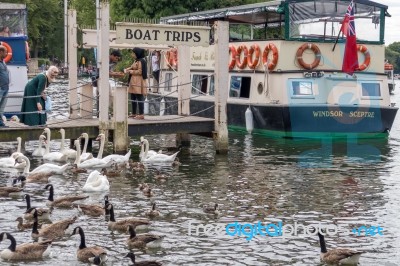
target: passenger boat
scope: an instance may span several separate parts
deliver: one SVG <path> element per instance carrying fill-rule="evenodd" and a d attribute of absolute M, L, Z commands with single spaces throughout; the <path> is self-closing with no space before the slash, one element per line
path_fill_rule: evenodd
<path fill-rule="evenodd" d="M 1 45 L 5 46 L 8 52 L 8 54 L 4 61 L 7 65 L 10 75 L 9 93 L 5 109 L 5 116 L 11 116 L 20 112 L 21 109 L 22 99 L 24 88 L 28 80 L 27 67 L 27 60 L 29 60 L 29 49 L 27 39 L 27 9 L 25 4 L 4 3 L 0 3 L 0 28 L 4 27 L 8 27 L 10 31 L 9 36 L 0 36 L 0 41 Z"/>
<path fill-rule="evenodd" d="M 384 70 L 384 41 L 385 17 L 389 15 L 387 6 L 373 1 L 359 0 L 354 4 L 356 32 L 359 67 L 352 73 L 344 73 L 342 69 L 346 39 L 340 31 L 350 1 L 328 0 L 281 0 L 178 15 L 160 18 L 162 24 L 189 24 L 194 22 L 198 25 L 212 25 L 214 21 L 220 20 L 229 21 L 229 74 L 230 78 L 229 95 L 227 107 L 228 127 L 233 130 L 246 130 L 246 109 L 250 107 L 254 123 L 254 133 L 291 138 L 345 138 L 351 136 L 361 138 L 387 137 L 396 115 L 398 108 L 391 102 L 388 87 L 388 78 Z M 190 112 L 204 117 L 214 117 L 214 43 L 208 47 L 190 47 L 192 98 L 190 102 Z M 177 82 L 177 49 L 172 48 L 166 54 L 161 66 L 160 94 L 165 96 L 165 114 L 176 114 Z M 151 101 L 161 95 L 152 93 L 148 96 L 150 103 L 150 112 L 156 112 L 160 106 Z"/>
<path fill-rule="evenodd" d="M 390 94 L 394 94 L 393 93 L 395 89 L 395 85 L 394 68 L 392 64 L 386 63 L 385 62 L 384 68 L 388 78 L 388 82 L 389 92 Z"/>

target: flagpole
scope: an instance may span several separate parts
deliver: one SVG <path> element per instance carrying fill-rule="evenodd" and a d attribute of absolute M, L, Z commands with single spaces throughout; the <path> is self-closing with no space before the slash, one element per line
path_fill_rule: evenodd
<path fill-rule="evenodd" d="M 339 37 L 341 32 L 342 32 L 342 27 L 341 27 L 338 34 L 333 47 L 332 50 L 333 52 L 335 49 L 336 45 L 338 42 Z M 343 22 L 342 25 L 343 27 Z"/>

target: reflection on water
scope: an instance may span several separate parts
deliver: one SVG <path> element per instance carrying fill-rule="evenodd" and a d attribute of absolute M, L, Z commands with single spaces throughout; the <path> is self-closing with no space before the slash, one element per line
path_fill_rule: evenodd
<path fill-rule="evenodd" d="M 272 222 L 281 221 L 285 224 L 301 223 L 306 225 L 321 222 L 347 226 L 378 225 L 384 228 L 384 235 L 372 237 L 349 235 L 341 235 L 327 238 L 328 249 L 335 247 L 349 247 L 364 251 L 360 261 L 361 265 L 395 265 L 400 262 L 399 185 L 400 122 L 398 116 L 388 140 L 352 140 L 348 142 L 339 142 L 278 139 L 271 139 L 235 133 L 230 133 L 229 156 L 214 155 L 212 140 L 193 135 L 191 149 L 178 155 L 182 164 L 179 168 L 163 167 L 162 172 L 170 177 L 166 182 L 155 181 L 156 168 L 148 167 L 145 172 L 137 172 L 111 178 L 110 200 L 114 205 L 117 218 L 132 216 L 144 217 L 144 213 L 151 208 L 151 202 L 156 202 L 162 215 L 154 220 L 146 231 L 166 236 L 161 248 L 135 251 L 138 260 L 156 259 L 167 265 L 319 265 L 319 244 L 317 238 L 310 236 L 284 239 L 258 236 L 247 242 L 243 236 L 225 237 L 188 235 L 188 222 L 200 224 L 226 224 L 237 221 L 243 223 Z M 125 244 L 128 235 L 108 232 L 106 219 L 81 216 L 71 230 L 78 225 L 85 229 L 87 245 L 99 245 L 107 249 L 110 257 L 108 265 L 127 265 L 128 261 L 122 258 L 128 250 Z M 15 219 L 22 214 L 26 206 L 21 195 L 10 198 L 4 197 L 1 201 L 0 231 L 12 232 L 18 243 L 31 241 L 30 232 L 17 232 Z M 79 236 L 73 236 L 54 242 L 51 259 L 28 263 L 32 265 L 86 265 L 76 261 L 76 250 L 79 244 Z M 55 191 L 55 197 L 75 193 L 80 194 L 88 174 L 73 175 L 69 172 L 64 176 L 51 176 Z M 26 184 L 24 192 L 31 194 L 32 206 L 44 206 L 48 195 L 43 185 Z M 174 145 L 174 137 L 161 135 L 148 138 L 152 149 L 166 148 Z M 73 209 L 55 209 L 51 216 L 53 221 L 77 215 L 77 211 Z M 217 216 L 203 214 L 202 205 L 218 202 L 221 214 Z M 138 190 L 138 183 L 149 182 L 154 188 L 155 195 L 149 199 Z M 92 193 L 85 203 L 101 203 L 105 193 Z M 0 152 L 3 158 L 8 150 L 16 147 L 14 143 L 2 143 Z M 0 183 L 6 185 L 11 174 L 2 169 Z M 27 142 L 27 152 L 32 152 L 38 142 Z M 40 160 L 32 159 L 32 168 L 41 164 Z M 57 139 L 52 145 L 52 151 L 60 146 Z M 61 115 L 68 108 L 60 103 Z M 5 240 L 0 245 L 3 250 L 9 243 Z M 131 157 L 136 161 L 139 155 L 135 154 Z M 137 138 L 131 145 L 138 145 Z M 95 143 L 95 153 L 98 148 Z"/>

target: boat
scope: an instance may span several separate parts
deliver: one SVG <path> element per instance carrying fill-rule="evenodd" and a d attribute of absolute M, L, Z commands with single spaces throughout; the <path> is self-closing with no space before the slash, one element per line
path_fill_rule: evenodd
<path fill-rule="evenodd" d="M 27 40 L 27 9 L 25 4 L 4 3 L 0 3 L 0 26 L 2 27 L 7 26 L 10 30 L 9 36 L 0 36 L 0 41 L 1 45 L 5 46 L 8 52 L 8 56 L 4 59 L 10 73 L 10 80 L 8 98 L 4 112 L 5 116 L 10 117 L 20 112 L 22 103 L 22 99 L 25 86 L 28 81 L 28 77 L 27 60 L 29 60 L 29 48 Z"/>
<path fill-rule="evenodd" d="M 159 20 L 161 24 L 205 25 L 212 26 L 216 20 L 229 21 L 229 74 L 230 82 L 227 109 L 228 129 L 233 130 L 246 131 L 246 111 L 250 106 L 255 134 L 288 138 L 345 138 L 349 137 L 368 138 L 376 138 L 387 137 L 399 108 L 390 99 L 387 76 L 384 70 L 384 41 L 385 17 L 389 15 L 387 6 L 373 1 L 359 0 L 354 4 L 356 32 L 359 67 L 352 73 L 346 73 L 342 71 L 346 37 L 340 31 L 350 1 L 326 0 L 280 0 L 163 17 Z M 212 36 L 209 47 L 190 47 L 190 58 L 192 87 L 190 103 L 190 114 L 214 118 L 214 45 Z M 164 114 L 177 114 L 177 78 L 179 66 L 176 48 L 171 48 L 164 54 L 161 64 L 160 86 L 159 93 L 149 93 L 150 113 L 158 113 L 161 96 L 165 102 Z"/>
<path fill-rule="evenodd" d="M 394 69 L 393 65 L 387 62 L 385 62 L 384 69 L 386 74 L 388 78 L 388 84 L 389 92 L 390 94 L 394 94 L 395 86 L 396 85 L 395 82 Z"/>

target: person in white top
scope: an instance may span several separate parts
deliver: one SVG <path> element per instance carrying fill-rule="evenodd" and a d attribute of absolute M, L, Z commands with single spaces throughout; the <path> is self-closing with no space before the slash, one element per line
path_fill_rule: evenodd
<path fill-rule="evenodd" d="M 159 84 L 160 66 L 160 52 L 156 50 L 154 52 L 153 50 L 152 61 L 152 66 L 153 84 L 153 92 L 159 93 L 158 92 Z"/>

